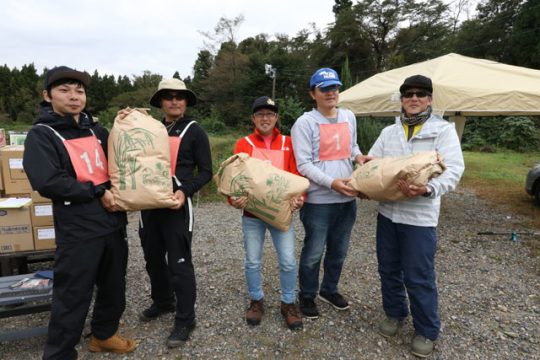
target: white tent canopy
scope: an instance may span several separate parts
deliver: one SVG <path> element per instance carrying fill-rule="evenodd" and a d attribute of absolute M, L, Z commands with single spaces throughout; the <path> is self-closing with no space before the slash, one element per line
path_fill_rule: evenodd
<path fill-rule="evenodd" d="M 377 74 L 340 93 L 340 105 L 349 109 L 359 116 L 391 116 L 398 115 L 400 111 L 400 100 L 399 87 L 407 77 L 418 74 L 430 77 L 433 83 L 433 110 L 435 114 L 450 116 L 458 125 L 458 131 L 462 129 L 466 116 L 533 115 L 540 115 L 540 70 L 508 65 L 489 60 L 477 59 L 452 53 L 440 57 Z"/>

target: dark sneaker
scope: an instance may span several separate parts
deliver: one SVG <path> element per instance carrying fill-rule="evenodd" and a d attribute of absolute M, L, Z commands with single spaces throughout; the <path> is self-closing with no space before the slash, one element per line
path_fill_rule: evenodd
<path fill-rule="evenodd" d="M 303 328 L 302 320 L 298 312 L 298 308 L 297 308 L 296 304 L 287 304 L 281 301 L 281 308 L 280 306 L 281 313 L 284 318 L 288 328 L 291 330 L 298 330 Z"/>
<path fill-rule="evenodd" d="M 320 293 L 318 296 L 320 300 L 321 300 L 332 305 L 335 309 L 340 310 L 345 310 L 349 309 L 349 304 L 347 300 L 340 294 L 339 293 L 331 294 L 324 294 Z"/>
<path fill-rule="evenodd" d="M 315 299 L 303 298 L 300 301 L 299 308 L 302 314 L 307 318 L 311 319 L 315 319 L 319 317 L 319 312 L 316 304 L 314 300 Z"/>
<path fill-rule="evenodd" d="M 167 313 L 174 312 L 176 308 L 174 304 L 170 304 L 163 306 L 159 306 L 154 303 L 150 306 L 150 307 L 142 311 L 142 312 L 139 317 L 140 320 L 145 322 L 150 321 L 156 319 L 161 315 Z"/>
<path fill-rule="evenodd" d="M 416 334 L 413 339 L 411 345 L 411 353 L 416 356 L 423 358 L 427 357 L 431 355 L 434 349 L 434 341 L 428 339 L 421 335 Z"/>
<path fill-rule="evenodd" d="M 261 300 L 252 300 L 250 301 L 250 305 L 246 312 L 246 318 L 247 324 L 254 326 L 259 325 L 261 321 L 264 311 L 264 299 L 259 299 Z"/>
<path fill-rule="evenodd" d="M 169 336 L 167 340 L 167 346 L 170 348 L 178 347 L 184 344 L 189 338 L 190 334 L 193 330 L 196 325 L 195 319 L 191 324 L 187 325 L 178 325 L 177 323 Z"/>
<path fill-rule="evenodd" d="M 382 336 L 387 337 L 391 337 L 395 336 L 403 324 L 403 320 L 393 319 L 395 318 L 386 317 L 383 321 L 379 323 L 378 327 L 378 331 Z"/>

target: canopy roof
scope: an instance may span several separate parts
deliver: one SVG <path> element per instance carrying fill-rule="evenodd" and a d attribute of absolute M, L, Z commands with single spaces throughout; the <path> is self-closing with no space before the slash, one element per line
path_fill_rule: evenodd
<path fill-rule="evenodd" d="M 340 93 L 340 105 L 349 109 L 359 116 L 394 116 L 400 112 L 400 100 L 399 87 L 407 77 L 418 74 L 430 77 L 433 83 L 433 108 L 435 113 L 442 115 L 455 116 L 540 115 L 540 70 L 508 65 L 489 60 L 477 59 L 452 53 L 440 57 L 377 74 Z"/>

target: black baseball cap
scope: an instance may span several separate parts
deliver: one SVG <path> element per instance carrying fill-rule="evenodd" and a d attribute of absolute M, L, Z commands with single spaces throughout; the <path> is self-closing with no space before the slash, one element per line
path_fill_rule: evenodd
<path fill-rule="evenodd" d="M 44 84 L 44 88 L 47 89 L 55 82 L 62 79 L 70 79 L 75 80 L 81 83 L 87 88 L 90 83 L 91 78 L 89 74 L 85 72 L 81 72 L 66 66 L 59 66 L 51 69 L 47 71 L 45 78 Z"/>
<path fill-rule="evenodd" d="M 277 113 L 278 111 L 278 107 L 275 103 L 270 97 L 266 96 L 262 96 L 262 97 L 257 98 L 254 102 L 252 106 L 252 113 L 253 115 L 256 111 L 260 109 L 265 108 L 269 109 Z"/>
<path fill-rule="evenodd" d="M 433 87 L 431 79 L 425 76 L 421 75 L 415 75 L 405 79 L 403 84 L 400 86 L 399 90 L 401 94 L 404 94 L 408 89 L 413 88 L 425 89 L 427 91 L 431 94 L 433 93 Z"/>

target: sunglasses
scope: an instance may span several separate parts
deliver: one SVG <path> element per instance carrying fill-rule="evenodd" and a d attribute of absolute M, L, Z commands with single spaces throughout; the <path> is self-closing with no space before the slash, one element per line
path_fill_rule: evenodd
<path fill-rule="evenodd" d="M 323 93 L 325 93 L 337 91 L 341 88 L 340 87 L 339 85 L 329 85 L 331 86 L 323 87 L 319 87 L 319 90 Z"/>
<path fill-rule="evenodd" d="M 401 97 L 409 99 L 412 98 L 415 94 L 417 98 L 422 98 L 432 95 L 428 92 L 424 91 L 409 91 L 411 92 L 405 92 Z"/>
<path fill-rule="evenodd" d="M 161 95 L 161 99 L 164 100 L 170 101 L 174 99 L 179 100 L 183 100 L 187 98 L 182 94 L 170 93 L 165 93 Z"/>

